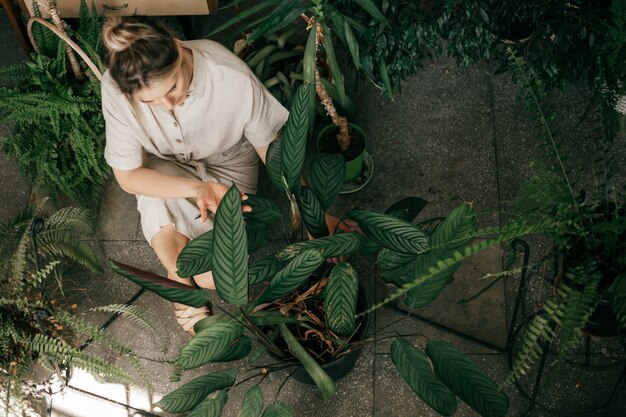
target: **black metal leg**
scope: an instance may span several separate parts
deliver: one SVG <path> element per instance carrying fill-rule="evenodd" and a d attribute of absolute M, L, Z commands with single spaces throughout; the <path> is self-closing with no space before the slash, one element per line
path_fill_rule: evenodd
<path fill-rule="evenodd" d="M 524 253 L 521 276 L 511 322 L 507 334 L 506 350 L 512 348 L 513 335 L 520 306 L 527 283 L 527 276 L 530 251 L 529 245 L 524 241 L 520 239 L 515 239 L 511 244 L 514 250 L 519 250 Z"/>

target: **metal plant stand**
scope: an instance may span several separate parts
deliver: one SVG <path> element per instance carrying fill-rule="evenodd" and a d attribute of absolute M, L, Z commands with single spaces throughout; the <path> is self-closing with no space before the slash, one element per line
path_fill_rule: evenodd
<path fill-rule="evenodd" d="M 513 343 L 520 335 L 521 331 L 540 311 L 532 313 L 516 326 L 519 314 L 524 310 L 522 305 L 530 279 L 529 270 L 530 247 L 525 241 L 517 239 L 512 242 L 513 250 L 523 253 L 522 270 L 511 322 L 507 334 L 507 353 L 509 369 L 513 367 Z M 523 416 L 529 417 L 534 409 L 538 408 L 547 413 L 559 416 L 564 415 L 546 405 L 539 403 L 537 399 L 540 387 L 546 368 L 546 363 L 550 350 L 551 343 L 545 342 L 542 346 L 542 351 L 537 372 L 534 378 L 534 383 L 530 393 L 523 387 L 519 380 L 515 377 L 515 383 L 520 393 L 529 400 L 529 405 Z M 604 405 L 598 408 L 571 413 L 567 413 L 567 417 L 588 415 L 607 416 L 614 401 L 626 383 L 626 360 L 622 360 L 616 364 L 610 366 L 622 365 L 622 369 L 612 389 L 609 398 Z M 590 335 L 586 333 L 584 342 L 585 350 L 583 363 L 568 361 L 568 363 L 585 369 L 596 369 L 607 368 L 591 365 L 590 360 L 591 344 L 592 340 Z"/>

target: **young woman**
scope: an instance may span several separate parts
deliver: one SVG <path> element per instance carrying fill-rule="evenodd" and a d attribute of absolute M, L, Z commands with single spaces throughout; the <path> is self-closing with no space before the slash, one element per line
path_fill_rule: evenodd
<path fill-rule="evenodd" d="M 146 19 L 128 18 L 107 20 L 103 31 L 107 68 L 102 83 L 102 106 L 106 124 L 105 158 L 121 188 L 127 192 L 136 195 L 143 233 L 164 266 L 170 279 L 190 285 L 192 280 L 177 276 L 176 258 L 187 242 L 212 228 L 212 215 L 233 181 L 243 193 L 256 193 L 259 157 L 264 163 L 267 148 L 287 120 L 288 112 L 267 90 L 241 60 L 218 43 L 208 40 L 180 41 L 164 28 Z M 208 316 L 208 309 L 175 304 L 176 319 L 186 331 L 193 332 L 193 325 L 199 320 Z M 214 289 L 213 276 L 209 272 L 193 278 L 200 287 Z"/>

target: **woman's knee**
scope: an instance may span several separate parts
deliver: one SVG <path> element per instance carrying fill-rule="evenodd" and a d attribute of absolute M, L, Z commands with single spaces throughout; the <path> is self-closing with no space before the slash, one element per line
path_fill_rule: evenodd
<path fill-rule="evenodd" d="M 169 224 L 162 227 L 156 235 L 151 240 L 151 245 L 162 264 L 170 272 L 174 272 L 177 270 L 176 263 L 177 257 L 188 242 L 188 238 L 176 230 L 173 224 Z"/>

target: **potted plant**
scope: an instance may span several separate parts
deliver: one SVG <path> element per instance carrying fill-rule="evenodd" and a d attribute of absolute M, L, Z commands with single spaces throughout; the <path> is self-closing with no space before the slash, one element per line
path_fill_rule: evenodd
<path fill-rule="evenodd" d="M 213 363 L 245 358 L 259 362 L 258 350 L 269 352 L 274 358 L 256 376 L 262 380 L 268 373 L 295 366 L 305 369 L 298 378 L 309 379 L 316 385 L 322 398 L 327 400 L 336 390 L 333 376 L 338 379 L 356 359 L 353 352 L 374 336 L 367 334 L 367 315 L 375 306 L 368 307 L 366 297 L 359 298 L 358 273 L 347 259 L 362 249 L 373 253 L 382 248 L 389 264 L 396 264 L 390 258 L 413 259 L 427 270 L 428 275 L 397 284 L 404 290 L 442 275 L 447 282 L 463 255 L 457 256 L 457 246 L 473 235 L 473 218 L 469 205 L 461 204 L 444 219 L 429 222 L 429 235 L 410 221 L 425 206 L 422 199 L 410 198 L 393 205 L 386 214 L 353 209 L 347 216 L 358 222 L 366 237 L 356 232 L 330 234 L 324 219 L 324 210 L 336 195 L 343 179 L 344 164 L 341 157 L 321 154 L 314 158 L 309 187 L 300 182 L 308 127 L 307 86 L 301 86 L 296 93 L 291 111 L 281 139 L 271 144 L 267 154 L 267 169 L 274 185 L 286 193 L 290 202 L 292 226 L 299 227 L 300 220 L 313 239 L 291 243 L 249 265 L 248 253 L 264 245 L 264 229 L 281 216 L 277 206 L 269 200 L 252 195 L 244 202 L 253 209 L 243 214 L 240 193 L 234 184 L 225 195 L 217 210 L 214 229 L 192 240 L 179 255 L 177 263 L 179 276 L 191 276 L 212 270 L 217 293 L 230 307 L 199 322 L 195 326 L 195 335 L 180 351 L 177 364 L 185 370 Z M 457 395 L 483 415 L 504 416 L 508 408 L 508 398 L 471 360 L 447 343 L 429 340 L 424 352 L 402 337 L 392 343 L 391 357 L 401 376 L 422 399 L 443 415 L 451 415 L 456 411 Z M 234 389 L 237 373 L 235 368 L 196 377 L 162 398 L 156 405 L 167 412 L 218 415 L 226 401 L 228 391 Z M 205 291 L 173 282 L 164 277 L 112 261 L 114 271 L 172 301 L 196 307 L 211 305 Z M 258 383 L 247 391 L 240 412 L 258 416 L 265 406 Z M 290 414 L 287 405 L 275 400 L 264 412 Z M 337 264 L 325 265 L 325 259 L 342 259 Z"/>
<path fill-rule="evenodd" d="M 72 68 L 67 65 L 65 43 L 49 30 L 36 22 L 31 31 L 33 41 L 39 52 L 33 53 L 25 65 L 3 68 L 1 76 L 3 82 L 13 85 L 0 87 L 0 123 L 8 128 L 9 135 L 0 139 L 2 149 L 16 159 L 22 171 L 36 187 L 40 187 L 53 198 L 62 193 L 78 203 L 93 208 L 97 206 L 100 194 L 110 173 L 103 156 L 104 146 L 104 121 L 101 110 L 100 83 L 95 74 L 86 74 L 74 57 Z M 73 36 L 96 67 L 102 70 L 103 66 L 99 57 L 101 46 L 99 38 L 102 19 L 95 14 L 89 14 L 86 2 L 82 0 L 78 30 L 74 31 L 58 20 L 57 26 Z M 35 3 L 35 14 L 40 17 L 39 8 Z"/>
<path fill-rule="evenodd" d="M 11 221 L 0 225 L 2 237 L 0 244 L 0 384 L 3 393 L 2 400 L 7 415 L 22 415 L 32 399 L 31 394 L 42 395 L 44 391 L 31 391 L 34 384 L 46 387 L 42 383 L 52 376 L 61 384 L 67 382 L 69 367 L 79 367 L 98 375 L 117 381 L 135 381 L 134 376 L 128 371 L 112 365 L 104 358 L 85 352 L 80 347 L 86 340 L 91 339 L 121 355 L 128 357 L 140 373 L 141 368 L 136 356 L 130 348 L 98 327 L 79 317 L 75 312 L 76 305 L 69 304 L 63 294 L 62 283 L 70 266 L 76 263 L 96 272 L 101 272 L 101 266 L 96 254 L 80 237 L 93 228 L 95 215 L 91 211 L 81 208 L 65 207 L 49 215 L 43 206 L 36 208 L 28 206 Z M 131 315 L 139 322 L 143 322 L 142 318 L 126 306 L 106 306 L 99 310 Z"/>
<path fill-rule="evenodd" d="M 260 40 L 267 34 L 276 33 L 288 26 L 299 25 L 305 22 L 308 35 L 304 52 L 302 73 L 304 82 L 311 91 L 307 105 L 311 118 L 310 134 L 313 134 L 314 115 L 316 107 L 316 96 L 325 112 L 330 118 L 332 125 L 322 128 L 316 138 L 318 147 L 322 153 L 337 153 L 343 155 L 346 161 L 345 183 L 354 183 L 348 188 L 354 191 L 365 185 L 372 173 L 371 160 L 365 152 L 366 140 L 364 132 L 357 126 L 348 122 L 347 118 L 339 113 L 334 101 L 338 102 L 340 108 L 349 115 L 354 115 L 354 105 L 345 92 L 344 76 L 335 52 L 335 38 L 339 38 L 348 49 L 357 69 L 359 68 L 359 46 L 352 30 L 360 30 L 364 28 L 348 16 L 341 14 L 331 1 L 316 0 L 291 2 L 287 4 L 277 0 L 260 3 L 257 7 L 248 9 L 218 28 L 207 36 L 211 36 L 218 31 L 244 21 L 250 16 L 263 10 L 268 12 L 265 16 L 243 26 L 242 32 L 252 29 L 251 33 L 246 34 L 245 43 L 249 44 Z M 368 0 L 356 2 L 382 24 L 387 24 L 385 17 L 374 3 Z M 363 172 L 364 156 L 369 167 L 367 173 Z"/>
<path fill-rule="evenodd" d="M 557 346 L 558 359 L 568 358 L 576 347 L 583 332 L 598 336 L 616 335 L 623 331 L 626 321 L 626 247 L 623 242 L 626 235 L 626 196 L 618 178 L 613 176 L 614 168 L 611 162 L 611 149 L 619 143 L 617 135 L 624 135 L 620 132 L 605 128 L 593 156 L 594 171 L 592 181 L 587 183 L 575 180 L 563 153 L 564 142 L 553 133 L 552 124 L 557 114 L 549 109 L 544 100 L 545 90 L 532 69 L 526 66 L 523 60 L 510 51 L 512 65 L 523 85 L 528 106 L 538 121 L 547 155 L 532 165 L 533 174 L 521 187 L 514 201 L 512 213 L 517 217 L 512 221 L 522 221 L 530 225 L 540 225 L 537 231 L 549 241 L 559 262 L 558 273 L 553 294 L 546 300 L 530 322 L 522 338 L 520 351 L 515 359 L 510 380 L 522 376 L 541 355 L 545 342 Z"/>

